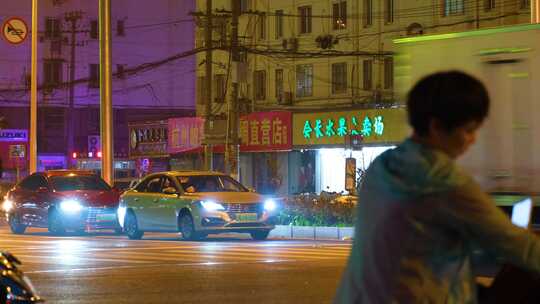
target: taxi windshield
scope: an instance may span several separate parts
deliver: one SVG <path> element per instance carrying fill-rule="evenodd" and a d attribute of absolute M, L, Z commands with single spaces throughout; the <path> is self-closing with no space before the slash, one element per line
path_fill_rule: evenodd
<path fill-rule="evenodd" d="M 232 178 L 228 176 L 216 175 L 203 175 L 199 176 L 178 176 L 177 178 L 184 191 L 188 193 L 211 192 L 247 192 L 248 190 L 238 182 Z"/>

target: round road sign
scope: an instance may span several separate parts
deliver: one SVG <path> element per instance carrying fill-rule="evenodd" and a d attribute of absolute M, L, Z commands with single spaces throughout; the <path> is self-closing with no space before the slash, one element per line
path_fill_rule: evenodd
<path fill-rule="evenodd" d="M 23 19 L 17 17 L 13 17 L 6 20 L 2 27 L 2 34 L 5 40 L 10 43 L 14 44 L 18 44 L 24 41 L 28 34 L 28 28 L 26 24 Z"/>

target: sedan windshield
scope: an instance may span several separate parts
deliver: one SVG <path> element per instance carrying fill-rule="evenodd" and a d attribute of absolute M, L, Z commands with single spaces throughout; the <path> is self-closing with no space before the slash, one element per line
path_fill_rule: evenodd
<path fill-rule="evenodd" d="M 61 192 L 64 191 L 87 190 L 107 191 L 111 189 L 107 183 L 97 176 L 55 176 L 50 178 L 54 189 Z"/>
<path fill-rule="evenodd" d="M 182 187 L 187 193 L 206 192 L 247 192 L 248 190 L 243 186 L 232 178 L 228 176 L 210 175 L 204 176 L 178 176 L 177 178 Z"/>

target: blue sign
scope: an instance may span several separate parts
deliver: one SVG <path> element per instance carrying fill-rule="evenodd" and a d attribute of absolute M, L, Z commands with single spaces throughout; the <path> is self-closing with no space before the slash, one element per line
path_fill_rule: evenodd
<path fill-rule="evenodd" d="M 0 142 L 27 142 L 28 140 L 28 132 L 27 130 L 19 129 L 1 129 L 0 132 Z"/>

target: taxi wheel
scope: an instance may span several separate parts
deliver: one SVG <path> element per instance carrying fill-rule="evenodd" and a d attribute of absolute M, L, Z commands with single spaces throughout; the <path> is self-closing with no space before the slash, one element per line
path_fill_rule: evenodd
<path fill-rule="evenodd" d="M 194 226 L 193 218 L 190 214 L 186 213 L 181 216 L 178 223 L 179 229 L 182 234 L 182 239 L 185 240 L 196 240 L 200 239 L 202 235 L 196 232 Z"/>
<path fill-rule="evenodd" d="M 129 211 L 126 215 L 125 222 L 124 226 L 125 232 L 129 239 L 141 239 L 144 233 L 144 232 L 139 230 L 137 220 L 135 214 L 131 211 Z"/>
<path fill-rule="evenodd" d="M 254 231 L 250 232 L 252 239 L 257 240 L 266 240 L 268 236 L 270 231 L 268 230 L 260 230 L 258 231 Z"/>
<path fill-rule="evenodd" d="M 62 221 L 62 219 L 60 215 L 57 210 L 53 210 L 49 212 L 48 223 L 48 230 L 51 234 L 56 235 L 61 235 L 65 234 L 66 231 Z"/>
<path fill-rule="evenodd" d="M 15 234 L 24 234 L 25 231 L 27 227 L 23 224 L 21 223 L 20 218 L 18 214 L 13 214 L 13 215 L 9 217 L 9 224 L 11 232 Z"/>

